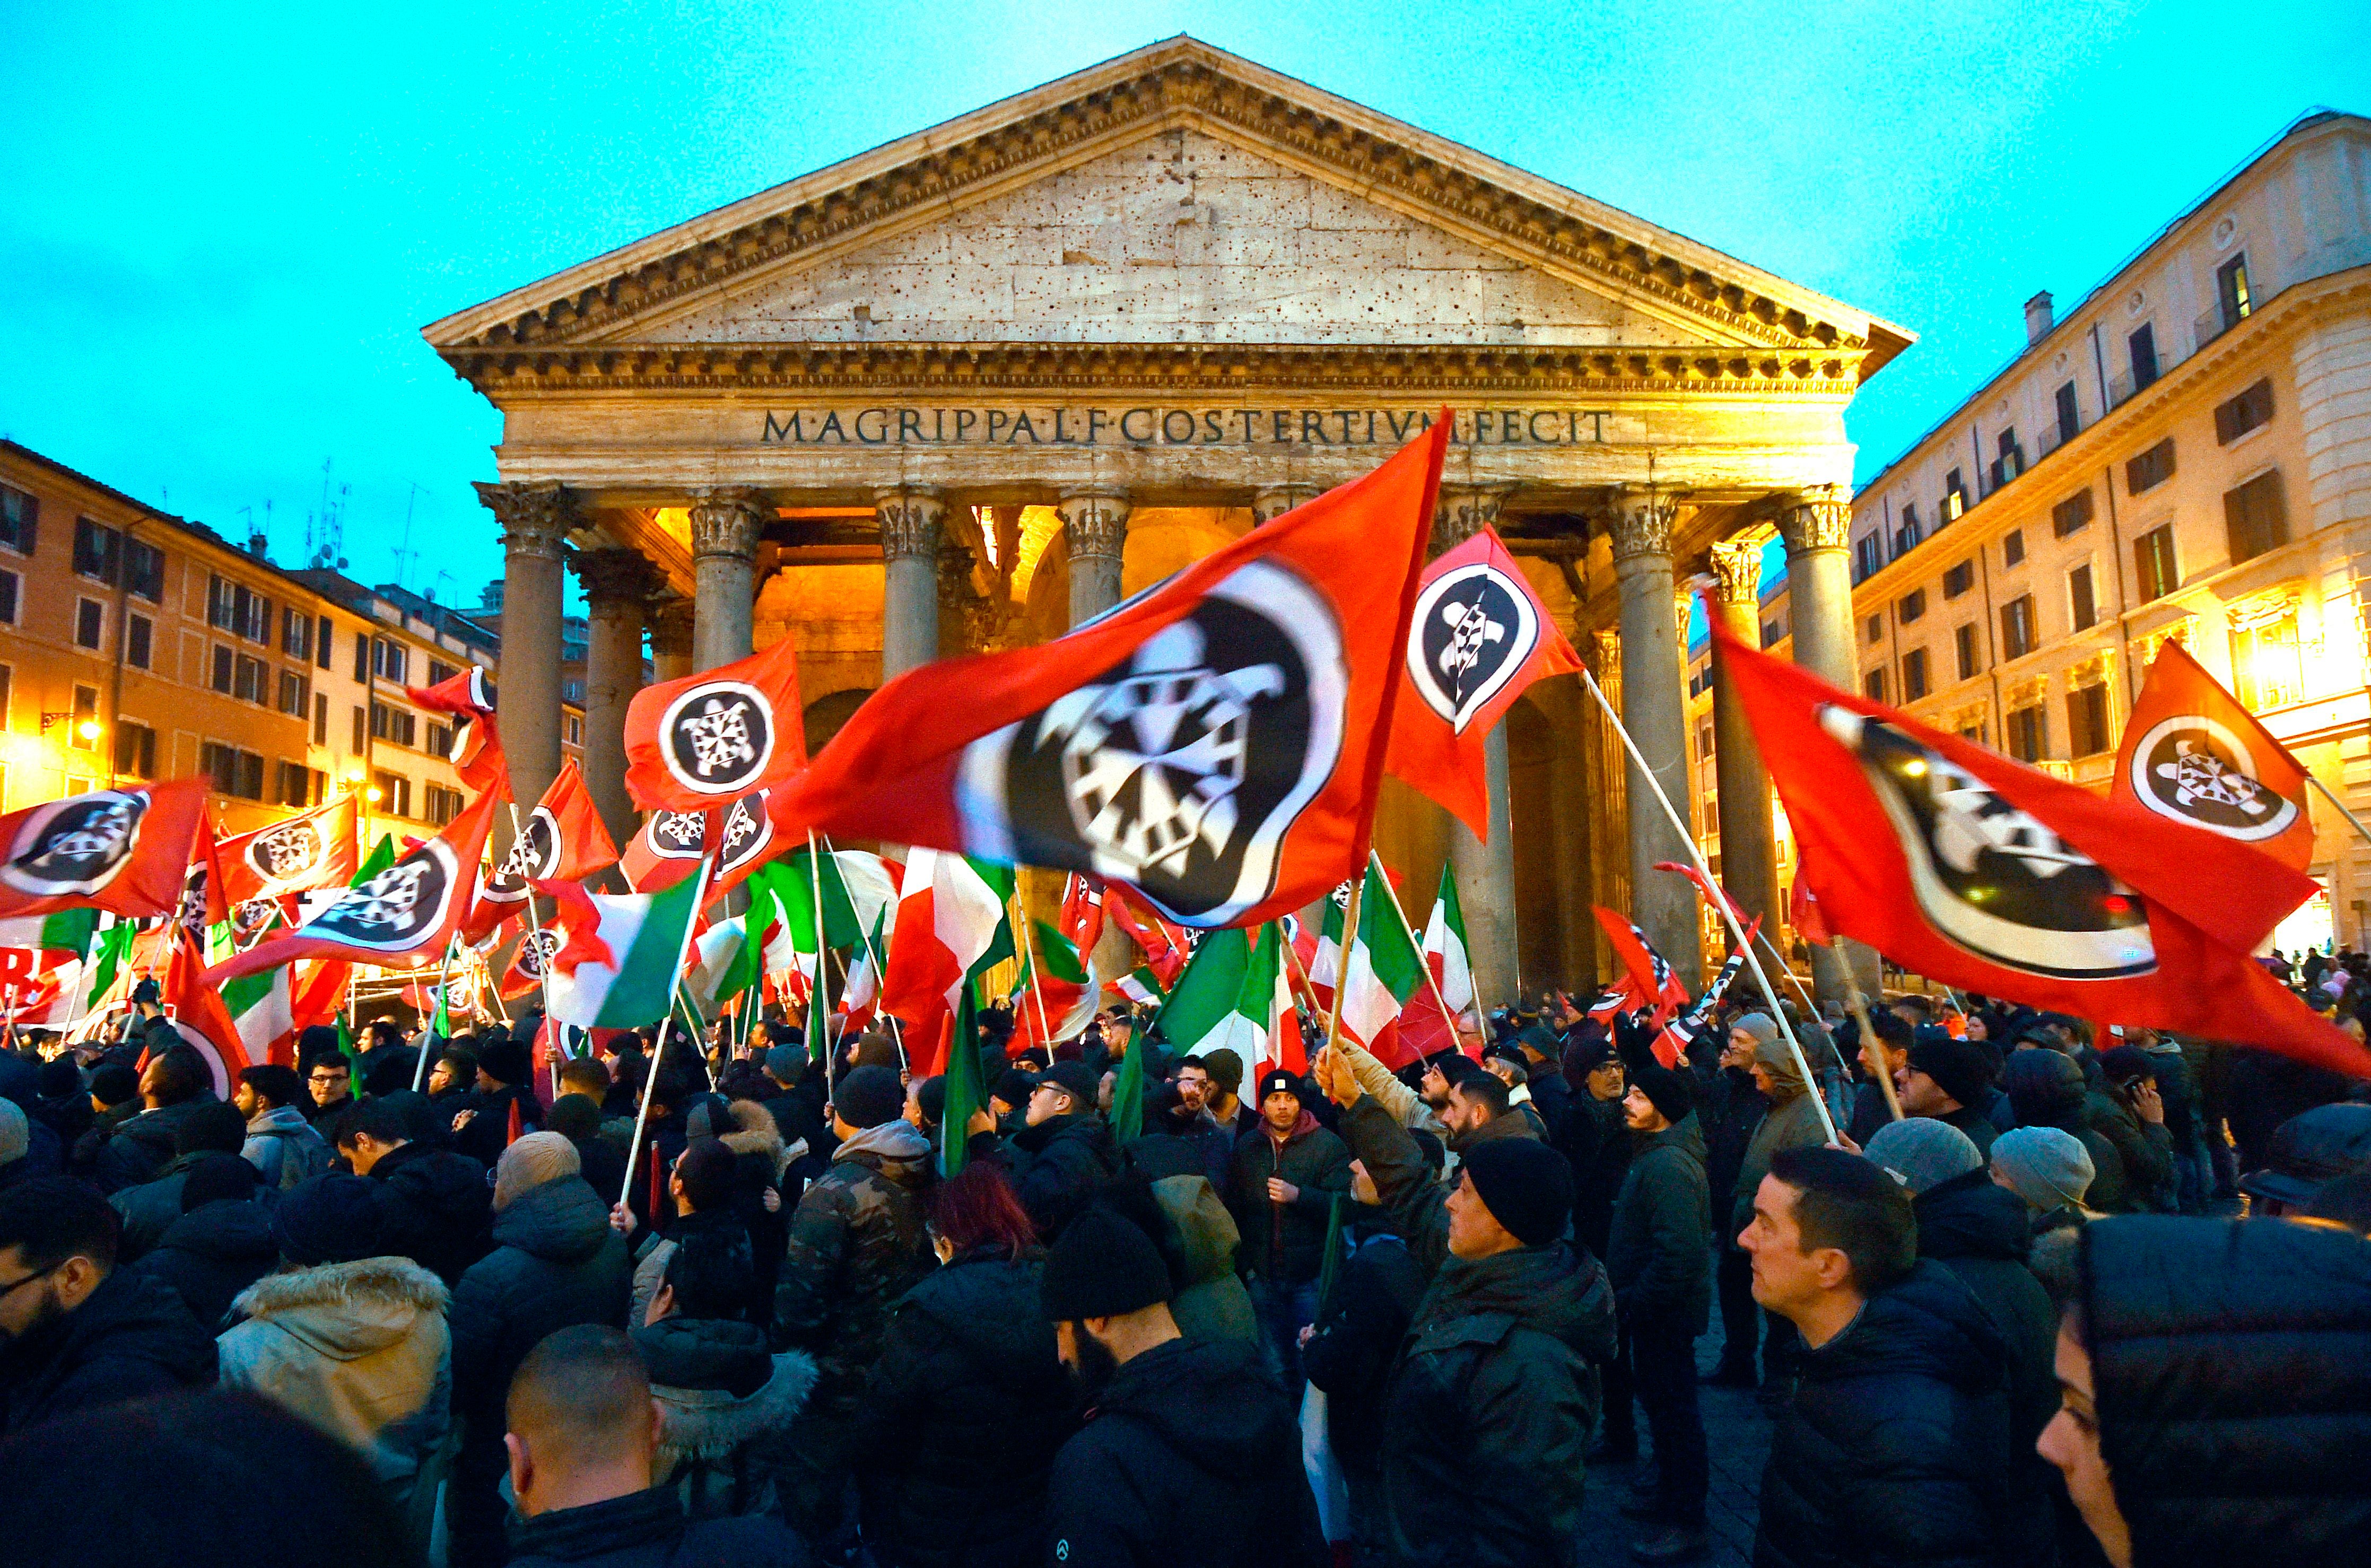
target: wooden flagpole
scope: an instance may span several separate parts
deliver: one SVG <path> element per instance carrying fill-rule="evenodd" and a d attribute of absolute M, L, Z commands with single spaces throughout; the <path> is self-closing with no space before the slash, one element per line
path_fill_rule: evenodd
<path fill-rule="evenodd" d="M 628 1153 L 625 1182 L 619 1202 L 622 1205 L 630 1202 L 641 1145 L 645 1133 L 653 1090 L 675 1020 L 676 1003 L 685 963 L 692 940 L 692 929 L 705 900 L 712 856 L 704 853 L 696 875 L 699 879 L 689 914 L 686 921 L 668 991 L 667 1007 L 654 1043 L 639 1103 Z"/>

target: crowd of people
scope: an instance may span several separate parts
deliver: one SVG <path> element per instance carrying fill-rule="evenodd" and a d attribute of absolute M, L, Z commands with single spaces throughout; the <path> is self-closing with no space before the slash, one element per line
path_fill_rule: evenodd
<path fill-rule="evenodd" d="M 1773 1424 L 1753 1556 L 1768 1568 L 2354 1562 L 2371 1539 L 2371 1488 L 2352 1444 L 2371 1424 L 2371 1088 L 2274 1056 L 1942 996 L 1901 995 L 1865 1016 L 1749 1002 L 1719 1008 L 1673 1061 L 1656 1023 L 1539 995 L 1491 1015 L 1484 1042 L 1400 1066 L 1310 1026 L 1304 1070 L 1176 1052 L 1127 1009 L 1047 1054 L 1009 1055 L 1010 1012 L 977 1015 L 986 1105 L 951 1127 L 946 1078 L 916 1074 L 894 1029 L 836 1041 L 824 1061 L 780 1014 L 658 1053 L 647 1029 L 538 1063 L 535 1017 L 445 1039 L 372 1021 L 353 1048 L 308 1030 L 294 1064 L 246 1067 L 226 1100 L 145 986 L 118 1037 L 73 1046 L 29 1033 L 0 1059 L 0 1532 L 27 1560 L 648 1565 L 1564 1564 L 1588 1559 L 1693 1562 L 1712 1547 L 1701 1383 L 1752 1388 Z M 2350 1030 L 2371 1009 L 2371 963 L 2347 953 L 2284 975 Z M 1617 1542 L 1584 1531 L 1584 1487 L 1614 1475 L 1635 1531 Z"/>

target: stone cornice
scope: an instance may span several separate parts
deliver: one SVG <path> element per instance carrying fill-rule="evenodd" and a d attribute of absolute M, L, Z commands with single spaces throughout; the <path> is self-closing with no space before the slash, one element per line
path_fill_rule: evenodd
<path fill-rule="evenodd" d="M 438 350 L 576 342 L 616 334 L 628 321 L 713 294 L 723 284 L 803 257 L 827 257 L 850 242 L 1036 178 L 1177 123 L 1190 122 L 1301 167 L 1312 174 L 1679 322 L 1697 321 L 1716 339 L 1796 353 L 1845 353 L 1870 371 L 1910 341 L 1909 333 L 1604 205 L 1187 39 L 1178 40 L 879 149 L 434 324 L 423 333 Z"/>
<path fill-rule="evenodd" d="M 1607 396 L 1722 395 L 1849 399 L 1857 386 L 1864 352 L 1742 352 L 1717 345 L 1654 349 L 1435 345 L 1250 345 L 1039 343 L 962 344 L 718 344 L 655 346 L 466 346 L 442 351 L 456 371 L 490 398 L 616 390 L 783 390 L 826 395 L 919 392 L 959 394 L 1110 393 L 1128 389 L 1224 397 L 1255 390 Z"/>

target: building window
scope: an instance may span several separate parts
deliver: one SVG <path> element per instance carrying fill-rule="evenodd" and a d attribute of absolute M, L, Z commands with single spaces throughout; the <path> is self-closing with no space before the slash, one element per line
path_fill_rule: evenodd
<path fill-rule="evenodd" d="M 2225 493 L 2224 500 L 2230 559 L 2235 565 L 2288 543 L 2284 501 L 2278 470 L 2270 470 Z"/>
<path fill-rule="evenodd" d="M 145 670 L 152 668 L 153 646 L 153 621 L 148 617 L 133 614 L 128 617 L 125 659 L 130 666 Z"/>
<path fill-rule="evenodd" d="M 1905 702 L 1919 700 L 1929 694 L 1929 680 L 1926 651 L 1922 648 L 1905 653 L 1902 660 L 1903 698 Z"/>
<path fill-rule="evenodd" d="M 2128 350 L 2134 390 L 2137 391 L 2153 384 L 2159 375 L 2158 363 L 2153 331 L 2153 323 L 2144 323 L 2128 336 Z"/>
<path fill-rule="evenodd" d="M 301 612 L 296 606 L 289 605 L 282 609 L 282 653 L 300 661 L 309 660 L 311 656 L 314 622 L 311 615 Z"/>
<path fill-rule="evenodd" d="M 2046 751 L 2046 711 L 2040 703 L 2009 710 L 2006 716 L 2008 749 L 2011 755 L 2020 761 L 2033 763 L 2041 760 Z"/>
<path fill-rule="evenodd" d="M 2054 399 L 2058 440 L 2061 444 L 2072 440 L 2079 432 L 2079 406 L 2075 381 L 2070 379 L 2057 388 Z"/>
<path fill-rule="evenodd" d="M 272 701 L 271 671 L 261 661 L 240 654 L 236 660 L 235 679 L 233 696 L 238 700 L 251 702 L 260 706 L 270 706 Z"/>
<path fill-rule="evenodd" d="M 316 628 L 316 648 L 315 658 L 318 667 L 324 669 L 331 668 L 334 628 L 330 617 L 323 616 L 318 618 Z"/>
<path fill-rule="evenodd" d="M 145 779 L 155 778 L 156 734 L 153 728 L 137 722 L 119 720 L 116 728 L 113 767 L 116 774 Z"/>
<path fill-rule="evenodd" d="M 326 694 L 316 692 L 314 696 L 314 705 L 312 744 L 318 746 L 327 746 L 329 702 Z"/>
<path fill-rule="evenodd" d="M 1968 507 L 1968 503 L 1961 471 L 1955 467 L 1949 471 L 1946 478 L 1945 495 L 1939 510 L 1943 523 L 1954 521 L 1963 515 Z"/>
<path fill-rule="evenodd" d="M 152 604 L 162 604 L 165 554 L 161 548 L 137 539 L 128 539 L 125 544 L 126 581 L 123 584 L 131 594 Z"/>
<path fill-rule="evenodd" d="M 2305 699 L 2303 650 L 2299 640 L 2296 607 L 2292 603 L 2273 616 L 2234 621 L 2230 636 L 2235 690 L 2242 703 L 2258 713 L 2291 707 Z"/>
<path fill-rule="evenodd" d="M 235 656 L 227 646 L 216 644 L 211 650 L 210 688 L 219 693 L 227 694 L 232 690 Z"/>
<path fill-rule="evenodd" d="M 2096 601 L 2091 566 L 2088 561 L 2072 570 L 2068 575 L 2068 590 L 2071 628 L 2076 632 L 2090 628 L 2097 620 Z"/>
<path fill-rule="evenodd" d="M 2005 565 L 2012 568 L 2021 564 L 2025 558 L 2025 546 L 2021 529 L 2013 529 L 2003 537 L 2002 549 Z"/>
<path fill-rule="evenodd" d="M 1949 568 L 1944 573 L 1942 582 L 1944 597 L 1947 601 L 1955 599 L 1969 591 L 1973 582 L 1974 568 L 1972 559 L 1967 559 Z"/>
<path fill-rule="evenodd" d="M 1881 612 L 1868 616 L 1865 625 L 1865 641 L 1873 646 L 1882 640 L 1883 632 L 1883 617 Z"/>
<path fill-rule="evenodd" d="M 2244 252 L 2218 268 L 2216 274 L 2217 296 L 2222 329 L 2227 330 L 2250 315 L 2252 306 L 2250 290 L 2246 257 Z"/>
<path fill-rule="evenodd" d="M 461 791 L 433 784 L 424 787 L 422 793 L 425 820 L 433 825 L 440 827 L 446 825 L 458 814 L 466 803 Z"/>
<path fill-rule="evenodd" d="M 2094 501 L 2088 488 L 2061 501 L 2053 506 L 2052 515 L 2054 536 L 2065 537 L 2089 525 L 2094 517 Z"/>
<path fill-rule="evenodd" d="M 411 782 L 407 777 L 381 771 L 373 773 L 373 784 L 378 794 L 377 808 L 381 813 L 402 817 L 411 817 Z"/>
<path fill-rule="evenodd" d="M 1903 624 L 1914 623 L 1922 617 L 1926 609 L 1926 596 L 1923 588 L 1903 595 L 1897 605 L 1897 620 Z"/>
<path fill-rule="evenodd" d="M 2166 524 L 2148 531 L 2135 539 L 2134 547 L 2138 591 L 2142 601 L 2152 600 L 2171 593 L 2179 585 L 2171 524 Z"/>
<path fill-rule="evenodd" d="M 213 629 L 228 629 L 233 624 L 231 583 L 218 574 L 210 574 L 208 583 L 207 624 Z"/>
<path fill-rule="evenodd" d="M 243 751 L 221 743 L 208 742 L 202 747 L 202 767 L 217 791 L 238 798 L 260 801 L 264 799 L 265 770 L 263 758 L 258 754 Z"/>
<path fill-rule="evenodd" d="M 570 679 L 562 682 L 562 701 L 582 704 L 585 698 L 585 683 L 580 679 Z"/>
<path fill-rule="evenodd" d="M 399 685 L 407 680 L 408 651 L 403 645 L 383 638 L 376 638 L 372 643 L 373 672 L 377 675 Z"/>
<path fill-rule="evenodd" d="M 1996 444 L 1996 456 L 1992 467 L 1992 478 L 1995 489 L 2020 477 L 2026 466 L 2023 452 L 2012 426 L 1998 432 Z"/>
<path fill-rule="evenodd" d="M 1761 646 L 1765 649 L 1775 646 L 1786 634 L 1783 623 L 1775 619 L 1763 621 L 1761 625 Z"/>
<path fill-rule="evenodd" d="M 76 647 L 95 651 L 102 648 L 104 633 L 104 607 L 99 602 L 85 598 L 76 601 L 75 640 Z"/>
<path fill-rule="evenodd" d="M 417 744 L 417 716 L 409 710 L 380 703 L 373 702 L 371 709 L 371 733 L 376 738 L 406 747 L 415 747 Z"/>
<path fill-rule="evenodd" d="M 354 637 L 354 658 L 353 677 L 356 682 L 367 684 L 372 678 L 371 661 L 372 640 L 367 633 L 357 631 Z"/>
<path fill-rule="evenodd" d="M 1882 542 L 1877 532 L 1862 536 L 1856 543 L 1856 563 L 1858 579 L 1864 580 L 1879 570 L 1883 563 L 1881 557 Z"/>
<path fill-rule="evenodd" d="M 2107 686 L 2103 684 L 2096 683 L 2069 692 L 2066 698 L 2071 755 L 2079 758 L 2110 750 Z"/>
<path fill-rule="evenodd" d="M 2003 658 L 2013 661 L 2033 651 L 2037 644 L 2033 598 L 2029 593 L 2005 605 L 2001 608 Z"/>
<path fill-rule="evenodd" d="M 434 658 L 427 660 L 426 684 L 431 686 L 436 686 L 460 673 L 457 668 Z"/>
<path fill-rule="evenodd" d="M 1961 681 L 1975 678 L 1981 672 L 1981 632 L 1977 623 L 1968 622 L 1956 628 L 1954 636 L 1958 676 Z"/>
<path fill-rule="evenodd" d="M 445 723 L 431 721 L 427 728 L 427 754 L 438 757 L 449 757 L 452 749 L 453 729 Z"/>
<path fill-rule="evenodd" d="M 0 485 L 0 544 L 23 555 L 31 556 L 35 551 L 38 530 L 39 499 L 30 493 L 7 485 Z"/>
<path fill-rule="evenodd" d="M 276 803 L 301 808 L 312 802 L 313 782 L 311 770 L 301 764 L 283 760 L 277 764 Z"/>
<path fill-rule="evenodd" d="M 98 693 L 96 687 L 76 685 L 73 691 L 70 744 L 75 749 L 88 751 L 97 749 L 98 744 L 97 716 L 98 709 Z"/>
<path fill-rule="evenodd" d="M 1865 697 L 1871 701 L 1880 703 L 1886 702 L 1886 671 L 1880 667 L 1867 672 L 1864 676 L 1863 686 Z"/>
<path fill-rule="evenodd" d="M 87 517 L 79 517 L 76 523 L 72 570 L 77 574 L 114 583 L 121 568 L 121 536 L 116 530 L 98 524 Z"/>
<path fill-rule="evenodd" d="M 2169 436 L 2126 462 L 2128 494 L 2138 495 L 2171 478 L 2175 470 L 2174 443 Z"/>
<path fill-rule="evenodd" d="M 2226 445 L 2270 421 L 2273 412 L 2273 397 L 2269 379 L 2261 379 L 2231 399 L 2215 407 L 2214 413 L 2217 444 Z"/>
<path fill-rule="evenodd" d="M 367 718 L 364 709 L 356 705 L 352 711 L 352 733 L 350 752 L 358 755 L 365 753 L 368 744 Z"/>
<path fill-rule="evenodd" d="M 1896 529 L 1894 539 L 1894 554 L 1897 559 L 1919 543 L 1923 536 L 1922 526 L 1914 503 L 1905 502 L 1902 509 L 1902 520 Z"/>
<path fill-rule="evenodd" d="M 0 571 L 0 623 L 17 625 L 18 618 L 21 582 L 17 573 Z"/>
<path fill-rule="evenodd" d="M 563 736 L 568 744 L 582 744 L 582 719 L 576 716 L 571 715 L 563 718 Z M 1707 682 L 1710 671 L 1706 671 Z"/>
<path fill-rule="evenodd" d="M 301 718 L 306 713 L 308 706 L 306 676 L 295 672 L 282 670 L 278 676 L 278 711 Z"/>

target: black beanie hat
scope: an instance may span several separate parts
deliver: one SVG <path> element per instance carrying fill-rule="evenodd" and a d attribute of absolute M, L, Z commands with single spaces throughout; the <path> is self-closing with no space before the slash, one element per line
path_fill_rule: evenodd
<path fill-rule="evenodd" d="M 1570 1165 L 1562 1154 L 1537 1140 L 1525 1137 L 1485 1140 L 1465 1152 L 1463 1167 L 1490 1216 L 1527 1246 L 1541 1246 L 1557 1239 L 1565 1230 L 1574 1201 Z"/>
<path fill-rule="evenodd" d="M 1092 1205 L 1061 1232 L 1046 1259 L 1041 1278 L 1041 1307 L 1047 1320 L 1058 1322 L 1127 1315 L 1171 1299 L 1171 1279 L 1159 1250 L 1140 1228 L 1107 1205 Z"/>
<path fill-rule="evenodd" d="M 903 1113 L 906 1093 L 894 1069 L 880 1066 L 865 1066 L 850 1070 L 834 1088 L 830 1101 L 838 1117 L 861 1130 L 881 1125 L 898 1118 Z"/>
<path fill-rule="evenodd" d="M 1669 1121 L 1675 1124 L 1685 1118 L 1694 1108 L 1694 1095 L 1686 1079 L 1648 1055 L 1627 1065 L 1628 1083 L 1645 1095 L 1657 1111 Z"/>
<path fill-rule="evenodd" d="M 90 1078 L 89 1087 L 92 1096 L 103 1105 L 115 1106 L 139 1098 L 139 1075 L 131 1066 L 110 1062 L 95 1069 Z"/>
<path fill-rule="evenodd" d="M 525 1085 L 533 1074 L 528 1049 L 524 1043 L 506 1039 L 489 1039 L 480 1043 L 476 1054 L 478 1066 L 488 1076 L 506 1086 Z"/>
<path fill-rule="evenodd" d="M 1963 1106 L 1981 1108 L 1988 1103 L 1992 1077 L 1991 1064 L 1983 1052 L 1974 1045 L 1942 1035 L 1934 1039 L 1922 1038 L 1912 1046 L 1907 1060 L 1910 1068 L 1926 1074 L 1945 1093 Z"/>
<path fill-rule="evenodd" d="M 1037 1080 L 1038 1087 L 1054 1087 L 1069 1096 L 1072 1102 L 1073 1114 L 1090 1113 L 1097 1109 L 1100 1087 L 1100 1077 L 1081 1061 L 1066 1060 L 1054 1063 Z"/>
<path fill-rule="evenodd" d="M 244 1201 L 251 1198 L 260 1180 L 256 1167 L 236 1153 L 215 1152 L 200 1156 L 185 1171 L 180 1200 L 180 1212 L 187 1213 L 207 1202 L 222 1199 Z"/>
<path fill-rule="evenodd" d="M 287 1192 L 273 1209 L 272 1233 L 284 1257 L 304 1267 L 348 1262 L 380 1255 L 382 1219 L 378 1184 L 364 1177 L 331 1172 L 307 1179 Z"/>
<path fill-rule="evenodd" d="M 1264 1106 L 1267 1098 L 1273 1093 L 1281 1092 L 1288 1093 L 1299 1100 L 1305 1098 L 1305 1087 L 1301 1078 L 1288 1069 L 1275 1066 L 1261 1075 L 1258 1081 L 1258 1104 Z"/>
<path fill-rule="evenodd" d="M 1035 1087 L 1035 1078 L 1020 1067 L 1007 1067 L 997 1078 L 989 1096 L 1017 1109 L 1024 1105 Z"/>

